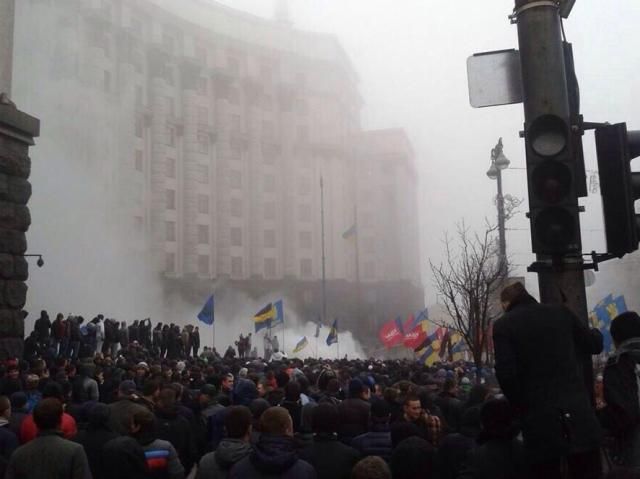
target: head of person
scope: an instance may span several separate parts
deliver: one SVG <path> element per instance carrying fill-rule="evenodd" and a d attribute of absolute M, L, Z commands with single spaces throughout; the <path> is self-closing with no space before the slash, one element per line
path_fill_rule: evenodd
<path fill-rule="evenodd" d="M 248 442 L 251 436 L 253 416 L 249 408 L 242 406 L 233 406 L 228 409 L 224 418 L 224 425 L 227 437 L 231 439 L 239 439 Z"/>
<path fill-rule="evenodd" d="M 125 380 L 120 383 L 118 390 L 118 397 L 122 399 L 130 398 L 136 394 L 136 390 L 137 388 L 135 382 L 131 380 Z"/>
<path fill-rule="evenodd" d="M 390 463 L 393 479 L 416 479 L 429 478 L 433 476 L 434 466 L 435 449 L 424 439 L 417 437 L 411 437 L 404 440 L 393 449 Z"/>
<path fill-rule="evenodd" d="M 223 391 L 228 392 L 232 390 L 233 388 L 234 382 L 234 378 L 233 374 L 229 373 L 226 373 L 222 378 L 221 383 L 221 387 Z"/>
<path fill-rule="evenodd" d="M 380 400 L 375 400 L 371 405 L 371 420 L 373 423 L 382 424 L 390 422 L 391 413 L 391 409 L 389 405 L 386 401 Z"/>
<path fill-rule="evenodd" d="M 11 415 L 11 402 L 8 397 L 4 396 L 0 396 L 0 417 L 5 418 L 3 419 L 9 420 Z"/>
<path fill-rule="evenodd" d="M 199 402 L 203 407 L 214 402 L 217 395 L 217 391 L 216 387 L 211 384 L 204 384 L 200 390 Z"/>
<path fill-rule="evenodd" d="M 173 388 L 165 387 L 160 392 L 157 399 L 157 405 L 160 410 L 167 411 L 173 411 L 176 407 L 177 400 L 176 397 L 176 392 Z"/>
<path fill-rule="evenodd" d="M 616 347 L 628 340 L 636 338 L 640 339 L 640 317 L 636 312 L 628 311 L 617 316 L 611 321 L 610 332 L 613 341 Z"/>
<path fill-rule="evenodd" d="M 268 408 L 261 416 L 260 421 L 260 433 L 275 436 L 293 436 L 293 423 L 290 415 L 287 409 L 277 406 Z"/>
<path fill-rule="evenodd" d="M 404 440 L 411 437 L 423 437 L 423 433 L 421 429 L 415 424 L 411 422 L 401 421 L 392 423 L 390 433 L 391 437 L 392 447 L 394 448 Z"/>
<path fill-rule="evenodd" d="M 527 300 L 531 299 L 531 297 L 521 282 L 516 282 L 506 287 L 501 291 L 500 298 L 501 304 L 504 311 L 508 311 L 515 305 Z"/>
<path fill-rule="evenodd" d="M 10 399 L 12 410 L 19 410 L 25 407 L 28 399 L 25 393 L 21 391 L 11 393 Z"/>
<path fill-rule="evenodd" d="M 132 436 L 136 437 L 149 435 L 155 432 L 156 425 L 154 414 L 146 408 L 135 411 L 131 419 L 130 431 Z"/>
<path fill-rule="evenodd" d="M 63 406 L 61 401 L 53 397 L 49 397 L 39 401 L 34 410 L 33 415 L 33 420 L 40 431 L 55 430 L 60 428 L 63 414 Z"/>
<path fill-rule="evenodd" d="M 87 415 L 88 423 L 89 428 L 94 429 L 100 429 L 107 428 L 111 413 L 111 409 L 105 404 L 101 403 L 94 403 L 90 408 Z"/>
<path fill-rule="evenodd" d="M 143 385 L 142 391 L 142 395 L 146 398 L 154 402 L 156 402 L 158 398 L 161 389 L 159 380 L 149 380 L 151 381 L 146 381 Z"/>
<path fill-rule="evenodd" d="M 411 393 L 406 396 L 403 405 L 403 411 L 406 419 L 411 421 L 415 421 L 419 419 L 423 412 L 423 411 L 420 399 L 416 394 Z"/>
<path fill-rule="evenodd" d="M 359 461 L 352 469 L 350 479 L 392 479 L 391 471 L 387 463 L 379 456 L 369 456 Z"/>
<path fill-rule="evenodd" d="M 356 378 L 349 381 L 348 390 L 350 398 L 358 398 L 368 400 L 370 396 L 370 391 L 368 385 L 365 385 L 360 379 Z"/>
<path fill-rule="evenodd" d="M 339 413 L 337 408 L 333 403 L 327 402 L 323 402 L 313 408 L 311 413 L 312 423 L 312 431 L 316 434 L 330 434 L 337 433 L 339 427 L 340 419 Z"/>
<path fill-rule="evenodd" d="M 501 439 L 510 439 L 515 431 L 513 424 L 513 412 L 511 406 L 505 398 L 499 399 L 490 399 L 482 406 L 481 413 L 481 421 L 483 434 L 491 438 Z"/>

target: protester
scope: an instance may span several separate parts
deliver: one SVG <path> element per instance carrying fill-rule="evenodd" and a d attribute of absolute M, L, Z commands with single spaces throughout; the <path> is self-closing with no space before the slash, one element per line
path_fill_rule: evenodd
<path fill-rule="evenodd" d="M 539 304 L 519 282 L 504 288 L 500 297 L 505 314 L 495 322 L 493 329 L 496 374 L 502 391 L 513 407 L 521 412 L 524 443 L 534 476 L 546 479 L 560 478 L 564 462 L 571 478 L 589 479 L 601 477 L 600 453 L 601 431 L 590 401 L 589 389 L 581 372 L 584 358 L 601 352 L 603 345 L 601 332 L 588 329 L 587 324 L 563 306 Z"/>
<path fill-rule="evenodd" d="M 62 402 L 55 398 L 49 397 L 39 402 L 33 413 L 35 424 L 40 433 L 35 439 L 15 450 L 10 459 L 4 479 L 91 479 L 91 474 L 84 448 L 80 445 L 63 438 L 59 433 L 62 423 L 63 409 Z"/>
<path fill-rule="evenodd" d="M 354 467 L 351 474 L 351 479 L 392 479 L 391 471 L 387 463 L 382 458 L 375 456 L 370 456 L 359 461 Z"/>
<path fill-rule="evenodd" d="M 105 458 L 104 448 L 107 443 L 120 436 L 109 428 L 109 418 L 111 411 L 107 405 L 98 403 L 92 405 L 88 413 L 88 423 L 85 429 L 79 431 L 73 441 L 82 445 L 86 454 L 93 479 L 111 479 L 107 472 L 107 462 Z"/>

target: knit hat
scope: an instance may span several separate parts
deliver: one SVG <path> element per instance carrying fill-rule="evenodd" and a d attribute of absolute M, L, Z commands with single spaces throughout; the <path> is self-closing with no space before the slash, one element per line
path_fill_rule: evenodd
<path fill-rule="evenodd" d="M 120 383 L 119 387 L 119 391 L 121 394 L 129 396 L 135 393 L 137 388 L 135 382 L 131 380 L 125 380 Z"/>
<path fill-rule="evenodd" d="M 348 389 L 349 393 L 349 397 L 358 397 L 363 392 L 364 388 L 364 386 L 361 380 L 357 378 L 350 380 Z"/>

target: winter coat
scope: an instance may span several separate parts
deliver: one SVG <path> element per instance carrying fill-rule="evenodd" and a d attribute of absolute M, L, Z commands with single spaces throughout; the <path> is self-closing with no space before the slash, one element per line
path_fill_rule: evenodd
<path fill-rule="evenodd" d="M 359 461 L 360 455 L 357 450 L 344 444 L 337 440 L 337 436 L 332 434 L 315 434 L 312 445 L 304 449 L 300 453 L 300 458 L 306 461 L 313 466 L 317 474 L 317 479 L 348 479 L 355 464 Z"/>
<path fill-rule="evenodd" d="M 39 340 L 44 340 L 50 338 L 50 331 L 52 324 L 47 314 L 42 314 L 36 321 L 34 325 L 34 329 L 36 332 Z"/>
<path fill-rule="evenodd" d="M 538 304 L 536 300 L 527 295 L 518 301 L 514 301 L 507 312 L 495 322 L 493 329 L 496 375 L 504 394 L 514 408 L 520 412 L 525 446 L 532 462 L 537 462 L 559 458 L 567 454 L 588 451 L 599 447 L 601 440 L 601 431 L 590 401 L 590 396 L 583 377 L 582 360 L 585 356 L 601 353 L 603 347 L 602 336 L 598 330 L 589 330 L 588 325 L 563 306 Z"/>
<path fill-rule="evenodd" d="M 105 464 L 104 477 L 111 479 L 149 479 L 144 452 L 141 445 L 134 438 L 127 436 L 121 436 L 107 442 L 104 446 L 104 458 Z"/>
<path fill-rule="evenodd" d="M 56 479 L 60 478 L 71 479 L 90 479 L 91 475 L 86 455 L 81 445 L 65 439 L 58 433 L 54 431 L 43 431 L 40 436 L 15 450 L 11 457 L 6 474 L 5 479 Z"/>
<path fill-rule="evenodd" d="M 92 473 L 93 479 L 111 479 L 107 472 L 107 462 L 105 458 L 104 450 L 106 443 L 120 436 L 106 427 L 93 427 L 89 426 L 86 430 L 80 430 L 73 441 L 82 445 L 87 456 L 88 462 Z"/>
<path fill-rule="evenodd" d="M 230 469 L 238 462 L 250 454 L 252 446 L 248 443 L 238 439 L 225 439 L 219 445 L 216 451 L 204 455 L 199 464 L 196 479 L 227 479 Z"/>
<path fill-rule="evenodd" d="M 464 411 L 464 406 L 461 400 L 460 400 L 455 396 L 445 392 L 441 392 L 435 400 L 436 405 L 438 406 L 445 420 L 448 432 L 459 432 L 462 415 Z"/>
<path fill-rule="evenodd" d="M 8 460 L 14 450 L 18 447 L 19 443 L 17 436 L 10 428 L 9 423 L 6 419 L 2 418 L 0 421 L 0 456 Z"/>
<path fill-rule="evenodd" d="M 359 398 L 351 398 L 343 400 L 338 406 L 340 418 L 340 428 L 338 432 L 340 439 L 348 443 L 356 436 L 366 433 L 368 429 L 371 407 L 369 402 Z"/>
<path fill-rule="evenodd" d="M 476 448 L 471 456 L 470 463 L 467 469 L 459 476 L 459 479 L 529 479 L 527 463 L 525 461 L 523 445 L 516 439 L 492 439 L 483 443 Z"/>
<path fill-rule="evenodd" d="M 284 436 L 277 436 L 266 434 L 261 434 L 259 441 L 255 446 L 252 452 L 233 466 L 228 477 L 232 479 L 316 479 L 317 475 L 313 467 L 307 462 L 298 458 L 293 438 Z"/>
<path fill-rule="evenodd" d="M 111 410 L 110 414 L 109 425 L 110 429 L 122 435 L 127 435 L 130 431 L 131 419 L 136 412 L 146 410 L 143 405 L 138 404 L 127 398 L 124 398 L 108 405 L 109 409 Z"/>
<path fill-rule="evenodd" d="M 357 450 L 362 457 L 373 456 L 379 456 L 388 462 L 391 456 L 392 448 L 391 436 L 389 424 L 386 423 L 382 424 L 374 424 L 371 431 L 360 435 L 354 438 L 351 443 L 351 446 Z"/>
<path fill-rule="evenodd" d="M 181 463 L 188 474 L 195 463 L 197 459 L 197 446 L 191 426 L 188 420 L 178 414 L 177 409 L 172 411 L 162 410 L 156 410 L 155 414 L 157 422 L 157 438 L 168 441 L 173 445 L 176 450 Z"/>
<path fill-rule="evenodd" d="M 178 457 L 175 449 L 169 441 L 158 439 L 152 441 L 143 443 L 142 446 L 145 458 L 148 478 L 177 479 L 183 479 L 185 476 L 185 470 Z"/>
<path fill-rule="evenodd" d="M 633 338 L 621 343 L 608 361 L 604 371 L 604 397 L 606 406 L 600 413 L 600 418 L 603 425 L 616 438 L 616 445 L 614 453 L 619 464 L 628 467 L 640 467 L 640 410 L 639 393 L 640 371 L 640 338 Z"/>

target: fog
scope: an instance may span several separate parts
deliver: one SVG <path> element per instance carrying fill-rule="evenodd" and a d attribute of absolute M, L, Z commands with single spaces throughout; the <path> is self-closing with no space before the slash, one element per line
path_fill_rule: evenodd
<path fill-rule="evenodd" d="M 437 302 L 428 263 L 443 260 L 442 237 L 462 219 L 473 229 L 482 229 L 486 218 L 495 221 L 495 183 L 487 178 L 491 149 L 502 136 L 505 155 L 512 161 L 509 169 L 503 172 L 504 193 L 526 199 L 524 144 L 518 135 L 524 121 L 522 104 L 475 110 L 468 105 L 466 59 L 473 52 L 517 48 L 517 31 L 507 18 L 514 3 L 510 0 L 443 2 L 432 0 L 290 0 L 290 14 L 294 28 L 335 34 L 357 71 L 363 106 L 361 117 L 363 129 L 405 128 L 415 151 L 419 188 L 420 262 L 426 303 Z M 57 77 L 49 59 L 56 53 L 49 39 L 56 34 L 56 18 L 29 18 L 30 2 L 17 2 L 16 46 L 13 99 L 20 109 L 42 119 L 42 136 L 31 151 L 33 195 L 30 205 L 33 224 L 28 234 L 29 252 L 44 255 L 45 266 L 30 265 L 27 331 L 41 309 L 90 317 L 100 313 L 126 321 L 145 318 L 180 324 L 197 323 L 196 316 L 207 296 L 189 301 L 178 295 L 165 296 L 159 272 L 153 267 L 141 238 L 120 218 L 126 192 L 119 189 L 118 170 L 112 166 L 125 158 L 132 147 L 122 140 L 121 129 L 133 130 L 133 121 L 124 125 L 116 106 L 104 109 L 93 97 L 90 88 L 70 87 L 64 77 Z M 568 40 L 573 43 L 583 114 L 587 122 L 626 121 L 631 129 L 640 128 L 640 112 L 636 98 L 639 87 L 640 4 L 636 2 L 602 2 L 579 0 L 565 26 Z M 251 327 L 250 319 L 265 303 L 283 297 L 286 315 L 285 350 L 290 353 L 299 338 L 306 335 L 309 341 L 305 354 L 316 355 L 315 326 L 293 309 L 284 293 L 275 292 L 255 298 L 226 288 L 217 301 L 215 331 L 218 350 Z M 590 306 L 610 292 L 625 295 L 629 306 L 639 308 L 637 269 L 638 254 L 621 261 L 604 264 L 588 294 Z M 507 226 L 507 248 L 516 276 L 524 276 L 535 293 L 537 277 L 525 271 L 532 259 L 526 201 Z M 605 250 L 599 192 L 581 200 L 587 211 L 581 217 L 584 252 Z M 224 0 L 219 3 L 263 17 L 273 18 L 273 3 L 269 0 Z M 363 356 L 362 348 L 347 330 L 340 333 L 340 355 Z M 587 173 L 597 170 L 592 134 L 584 138 Z M 327 327 L 320 333 L 318 355 L 328 357 L 337 354 L 337 348 L 325 346 Z M 203 345 L 211 344 L 211 328 L 200 324 Z M 78 38 L 68 38 L 68 52 L 78 48 Z M 89 71 L 80 74 L 89 84 L 97 73 Z M 178 11 L 182 0 L 174 0 L 171 8 Z"/>

